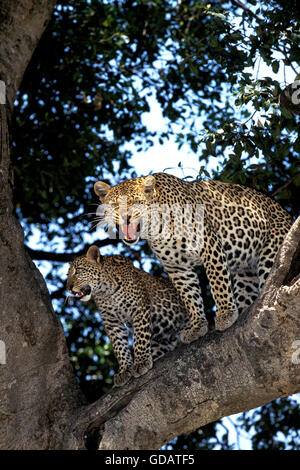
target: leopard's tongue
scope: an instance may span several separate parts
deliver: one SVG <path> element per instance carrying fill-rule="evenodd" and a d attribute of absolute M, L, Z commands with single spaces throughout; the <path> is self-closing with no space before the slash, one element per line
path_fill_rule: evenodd
<path fill-rule="evenodd" d="M 125 224 L 121 225 L 121 229 L 127 240 L 133 240 L 136 238 L 136 234 L 138 226 L 138 224 L 132 223 L 128 224 Z"/>

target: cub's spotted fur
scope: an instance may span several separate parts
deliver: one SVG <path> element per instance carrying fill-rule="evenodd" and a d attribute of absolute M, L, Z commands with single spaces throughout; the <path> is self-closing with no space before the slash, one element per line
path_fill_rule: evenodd
<path fill-rule="evenodd" d="M 167 352 L 173 350 L 180 340 L 180 331 L 185 327 L 186 314 L 184 306 L 172 284 L 168 279 L 156 277 L 136 268 L 129 259 L 119 255 L 101 256 L 99 250 L 96 246 L 91 246 L 86 255 L 76 258 L 70 265 L 68 274 L 67 287 L 71 294 L 75 294 L 83 301 L 88 301 L 92 296 L 103 320 L 107 336 L 108 335 L 119 364 L 119 373 L 115 375 L 114 382 L 117 387 L 126 383 L 132 376 L 137 377 L 145 373 L 152 367 L 152 363 Z M 134 362 L 133 362 L 128 340 L 128 334 L 126 326 L 134 331 Z"/>
<path fill-rule="evenodd" d="M 262 288 L 270 271 L 279 248 L 292 223 L 291 217 L 277 202 L 253 189 L 239 185 L 212 180 L 188 182 L 167 174 L 160 173 L 126 181 L 112 187 L 103 182 L 95 182 L 94 189 L 104 206 L 104 220 L 111 226 L 119 225 L 126 243 L 136 242 L 140 236 L 146 238 L 153 251 L 162 263 L 184 303 L 189 316 L 189 324 L 181 334 L 181 341 L 188 343 L 207 333 L 207 324 L 197 276 L 193 269 L 202 264 L 206 271 L 212 294 L 216 304 L 216 316 L 215 325 L 217 330 L 224 330 L 233 324 L 241 311 L 252 303 Z M 177 213 L 178 206 L 183 213 L 187 205 L 189 212 L 183 228 Z M 198 210 L 201 204 L 204 212 Z M 231 275 L 233 279 L 233 290 L 231 283 Z M 169 230 L 163 229 L 168 224 Z"/>

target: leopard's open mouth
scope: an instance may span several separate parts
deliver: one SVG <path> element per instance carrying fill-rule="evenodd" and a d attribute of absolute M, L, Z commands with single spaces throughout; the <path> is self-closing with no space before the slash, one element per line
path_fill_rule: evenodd
<path fill-rule="evenodd" d="M 141 226 L 140 222 L 131 222 L 128 224 L 123 224 L 120 226 L 122 233 L 125 237 L 122 237 L 124 243 L 128 245 L 132 245 L 135 244 L 139 241 L 140 237 L 140 232 Z"/>
<path fill-rule="evenodd" d="M 86 301 L 90 299 L 91 295 L 91 288 L 88 284 L 87 286 L 82 287 L 80 291 L 76 292 L 76 296 L 82 301 Z"/>

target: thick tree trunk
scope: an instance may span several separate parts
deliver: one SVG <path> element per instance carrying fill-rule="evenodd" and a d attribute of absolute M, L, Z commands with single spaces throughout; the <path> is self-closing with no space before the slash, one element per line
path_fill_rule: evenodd
<path fill-rule="evenodd" d="M 45 282 L 24 249 L 22 228 L 13 215 L 12 198 L 13 178 L 10 159 L 9 134 L 11 116 L 14 98 L 28 62 L 51 15 L 55 2 L 35 0 L 0 1 L 0 78 L 6 89 L 5 104 L 0 104 L 0 286 L 0 338 L 1 344 L 0 371 L 0 449 L 33 449 L 60 448 L 63 441 L 64 428 L 68 423 L 69 414 L 80 404 L 80 393 L 77 387 L 70 364 L 61 325 L 52 308 Z"/>
<path fill-rule="evenodd" d="M 112 449 L 156 449 L 178 434 L 191 432 L 198 427 L 227 415 L 252 408 L 277 398 L 297 392 L 300 388 L 299 364 L 300 360 L 299 342 L 300 338 L 299 316 L 300 304 L 299 253 L 300 217 L 292 227 L 262 294 L 248 314 L 239 319 L 233 327 L 223 333 L 213 333 L 188 346 L 183 346 L 157 363 L 152 371 L 122 388 L 113 390 L 91 406 L 85 403 L 78 388 L 70 366 L 62 326 L 53 311 L 44 281 L 24 249 L 22 228 L 13 215 L 12 198 L 13 183 L 9 151 L 9 134 L 12 104 L 26 66 L 49 19 L 54 4 L 54 0 L 0 0 L 0 79 L 6 83 L 7 103 L 0 106 L 0 295 L 0 449 L 80 449 L 89 448 Z"/>

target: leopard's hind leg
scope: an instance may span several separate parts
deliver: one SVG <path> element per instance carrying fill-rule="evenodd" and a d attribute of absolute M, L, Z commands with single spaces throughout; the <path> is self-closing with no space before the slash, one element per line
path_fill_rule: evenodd
<path fill-rule="evenodd" d="M 253 303 L 258 296 L 259 292 L 259 280 L 257 275 L 255 271 L 245 271 L 245 272 L 234 273 L 233 286 L 233 290 L 234 298 L 239 315 L 240 314 Z"/>

